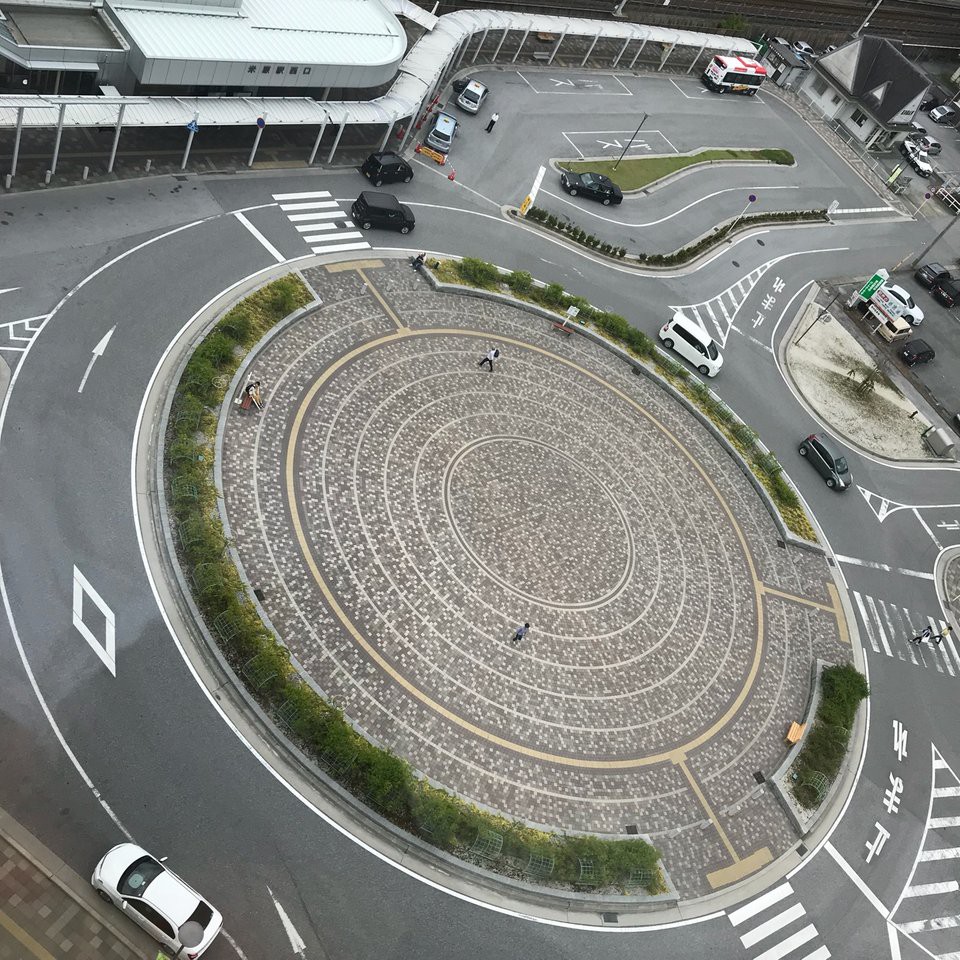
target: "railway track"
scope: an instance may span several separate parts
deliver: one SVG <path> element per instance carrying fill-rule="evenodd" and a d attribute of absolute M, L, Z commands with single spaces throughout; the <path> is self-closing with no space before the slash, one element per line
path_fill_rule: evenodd
<path fill-rule="evenodd" d="M 763 32 L 800 36 L 817 46 L 843 42 L 861 24 L 873 5 L 869 0 L 795 0 L 791 3 L 763 3 L 728 0 L 673 0 L 666 9 L 662 0 L 627 0 L 624 12 L 625 18 L 643 23 L 687 29 L 755 36 Z M 885 0 L 872 17 L 867 32 L 885 37 L 894 42 L 960 53 L 960 0 Z M 526 0 L 461 0 L 457 2 L 441 2 L 438 12 L 445 13 L 456 9 L 495 8 L 572 17 L 610 18 L 614 4 L 611 0 L 557 0 L 551 3 L 533 2 Z M 742 16 L 748 28 L 724 29 L 724 22 Z"/>

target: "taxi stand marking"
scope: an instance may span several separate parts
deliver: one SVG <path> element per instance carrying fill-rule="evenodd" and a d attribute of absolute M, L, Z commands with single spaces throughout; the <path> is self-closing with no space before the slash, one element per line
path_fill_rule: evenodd
<path fill-rule="evenodd" d="M 890 786 L 884 792 L 882 804 L 886 810 L 888 816 L 895 816 L 899 811 L 904 786 L 903 779 L 890 770 L 889 775 Z M 884 845 L 892 833 L 877 819 L 874 825 L 876 833 L 872 840 L 867 840 L 865 844 L 867 851 L 865 860 L 868 865 L 875 857 L 879 857 Z M 899 720 L 893 720 L 893 748 L 899 764 L 907 755 L 907 740 L 908 732 Z"/>
<path fill-rule="evenodd" d="M 116 672 L 115 616 L 110 608 L 75 565 L 73 571 L 73 624 L 114 677 Z M 104 638 L 102 643 L 85 623 L 83 617 L 83 601 L 84 594 L 88 595 L 104 618 L 105 626 Z"/>

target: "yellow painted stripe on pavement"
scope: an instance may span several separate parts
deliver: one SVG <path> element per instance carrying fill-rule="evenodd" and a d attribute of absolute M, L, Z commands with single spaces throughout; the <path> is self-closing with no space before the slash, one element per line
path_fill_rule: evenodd
<path fill-rule="evenodd" d="M 38 960 L 57 960 L 54 956 L 50 953 L 28 933 L 4 912 L 0 910 L 0 926 L 6 930 L 25 947 Z"/>

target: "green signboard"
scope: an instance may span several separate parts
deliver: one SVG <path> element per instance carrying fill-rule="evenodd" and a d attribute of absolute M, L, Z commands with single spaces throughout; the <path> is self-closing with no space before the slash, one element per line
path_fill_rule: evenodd
<path fill-rule="evenodd" d="M 867 280 L 858 295 L 863 300 L 869 300 L 873 295 L 883 284 L 889 276 L 885 270 L 880 270 Z"/>

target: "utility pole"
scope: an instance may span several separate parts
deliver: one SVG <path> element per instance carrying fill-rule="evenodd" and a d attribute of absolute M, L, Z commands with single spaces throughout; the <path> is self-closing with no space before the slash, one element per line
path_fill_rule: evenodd
<path fill-rule="evenodd" d="M 643 116 L 634 134 L 626 143 L 621 154 L 613 166 L 613 170 L 616 170 L 619 164 L 634 141 L 648 116 L 647 112 L 644 112 Z"/>
<path fill-rule="evenodd" d="M 864 30 L 869 24 L 870 20 L 881 4 L 884 0 L 876 0 L 876 2 L 865 19 L 855 31 L 852 36 L 855 38 L 859 36 L 862 30 Z"/>
<path fill-rule="evenodd" d="M 935 245 L 944 235 L 957 221 L 960 216 L 960 210 L 958 210 L 943 229 L 937 235 L 918 255 L 910 264 L 910 269 L 915 269 L 920 262 L 930 251 Z"/>

